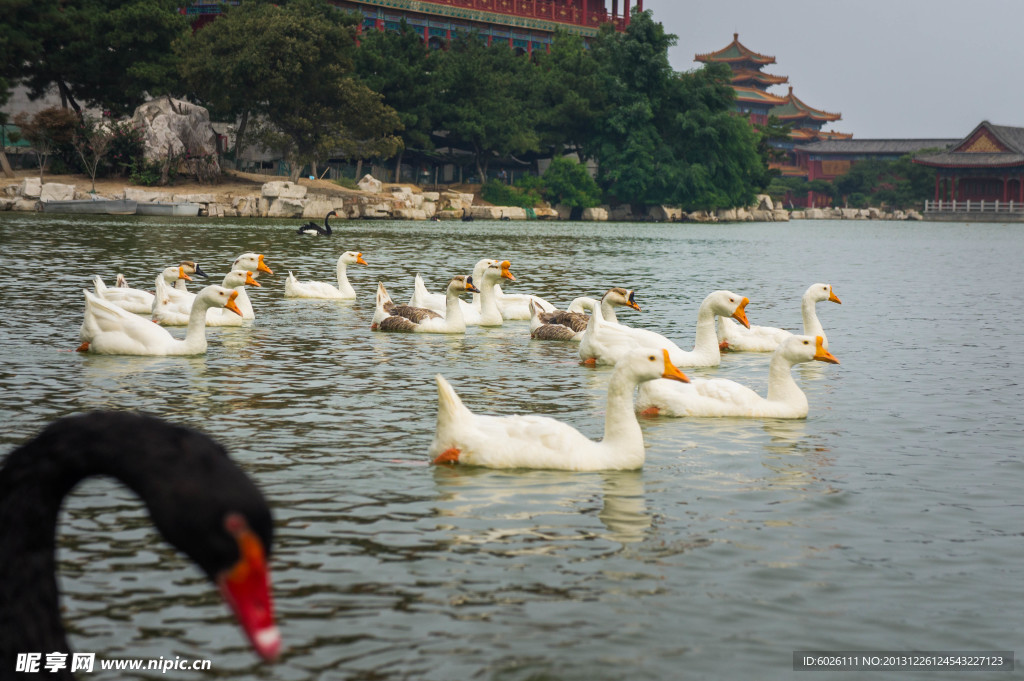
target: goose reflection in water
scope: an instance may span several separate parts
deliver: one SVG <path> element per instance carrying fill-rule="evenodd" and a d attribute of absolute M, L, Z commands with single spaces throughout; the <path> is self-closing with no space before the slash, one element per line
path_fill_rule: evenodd
<path fill-rule="evenodd" d="M 484 468 L 435 466 L 433 472 L 438 491 L 437 515 L 451 522 L 453 544 L 505 545 L 508 554 L 538 553 L 543 554 L 557 553 L 581 541 L 599 537 L 619 543 L 642 542 L 653 523 L 645 496 L 642 471 L 613 471 L 586 473 L 543 470 L 499 471 Z M 581 531 L 579 514 L 597 517 L 605 530 Z M 480 521 L 489 522 L 487 526 L 479 526 Z"/>

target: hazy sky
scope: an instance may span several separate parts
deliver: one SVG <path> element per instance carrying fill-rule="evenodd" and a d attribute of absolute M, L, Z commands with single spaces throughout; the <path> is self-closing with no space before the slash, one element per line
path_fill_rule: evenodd
<path fill-rule="evenodd" d="M 855 138 L 961 138 L 986 119 L 995 124 L 1024 127 L 1024 0 L 692 0 L 644 0 L 644 10 L 653 10 L 654 19 L 679 38 L 669 54 L 676 71 L 689 71 L 701 65 L 693 61 L 694 54 L 717 51 L 731 42 L 735 32 L 745 47 L 777 59 L 763 70 L 788 77 L 796 96 L 812 107 L 842 114 L 842 119 L 823 128 L 854 134 Z M 770 92 L 785 96 L 788 85 L 771 87 Z"/>

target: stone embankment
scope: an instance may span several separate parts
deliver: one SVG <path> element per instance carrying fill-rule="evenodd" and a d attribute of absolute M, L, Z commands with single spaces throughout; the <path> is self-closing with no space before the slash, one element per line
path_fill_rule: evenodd
<path fill-rule="evenodd" d="M 140 202 L 190 202 L 200 204 L 200 216 L 215 217 L 317 219 L 334 210 L 340 219 L 458 220 L 468 217 L 484 220 L 571 219 L 572 209 L 559 205 L 534 208 L 531 216 L 521 207 L 474 205 L 474 194 L 449 191 L 427 192 L 405 185 L 385 185 L 367 174 L 360 182 L 358 191 L 334 191 L 328 194 L 312 191 L 306 186 L 286 181 L 270 181 L 263 184 L 258 194 L 237 194 L 218 192 L 215 184 L 208 193 L 175 193 L 173 189 L 153 190 L 128 187 L 108 198 L 126 198 Z M 674 207 L 652 206 L 638 214 L 628 206 L 602 206 L 583 210 L 580 219 L 587 221 L 633 221 L 715 223 L 722 222 L 773 222 L 803 219 L 848 219 L 921 220 L 921 215 L 915 211 L 882 212 L 877 209 L 812 209 L 792 211 L 774 207 L 770 196 L 759 196 L 755 206 L 727 210 L 686 212 Z M 92 196 L 71 184 L 41 181 L 37 178 L 25 178 L 0 189 L 0 211 L 40 211 L 44 201 L 87 199 Z"/>

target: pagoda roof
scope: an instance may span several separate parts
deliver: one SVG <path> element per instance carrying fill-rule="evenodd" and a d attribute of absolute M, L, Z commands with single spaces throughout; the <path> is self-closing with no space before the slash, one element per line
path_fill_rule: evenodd
<path fill-rule="evenodd" d="M 964 138 L 955 142 L 949 150 L 941 153 L 925 155 L 914 159 L 915 163 L 932 167 L 963 168 L 1010 167 L 1024 165 L 1024 128 L 993 125 L 987 121 L 983 121 Z"/>
<path fill-rule="evenodd" d="M 949 139 L 834 139 L 820 141 L 797 147 L 797 150 L 814 154 L 849 154 L 902 155 L 915 153 L 925 149 L 948 149 L 960 141 Z"/>
<path fill-rule="evenodd" d="M 790 86 L 788 95 L 784 99 L 784 103 L 772 110 L 771 114 L 784 121 L 791 120 L 798 120 L 808 118 L 817 121 L 835 121 L 841 119 L 841 114 L 827 112 L 811 107 L 798 98 L 794 95 L 792 86 Z"/>
<path fill-rule="evenodd" d="M 738 33 L 734 33 L 734 40 L 727 46 L 715 52 L 695 55 L 695 61 L 704 62 L 713 62 L 736 63 L 750 62 L 763 65 L 776 63 L 775 57 L 763 55 L 753 51 L 743 45 L 738 39 Z"/>
<path fill-rule="evenodd" d="M 744 102 L 759 103 L 779 106 L 784 103 L 785 99 L 772 94 L 758 88 L 733 85 L 737 102 Z"/>
<path fill-rule="evenodd" d="M 774 85 L 788 83 L 788 76 L 778 76 L 770 74 L 758 70 L 738 68 L 734 70 L 731 80 L 732 83 L 741 83 L 749 81 L 753 81 L 758 83 L 767 87 Z"/>

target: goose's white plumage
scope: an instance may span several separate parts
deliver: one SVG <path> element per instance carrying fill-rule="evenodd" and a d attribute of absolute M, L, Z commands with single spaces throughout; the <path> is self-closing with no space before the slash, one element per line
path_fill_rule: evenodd
<path fill-rule="evenodd" d="M 125 285 L 112 288 L 106 286 L 101 277 L 97 275 L 93 279 L 95 294 L 99 297 L 132 313 L 150 315 L 154 300 L 154 294 L 144 290 L 132 288 Z M 182 266 L 167 267 L 156 277 L 171 284 L 179 278 L 190 279 Z M 122 278 L 117 281 L 123 280 L 123 275 L 118 275 Z"/>
<path fill-rule="evenodd" d="M 816 360 L 836 364 L 840 363 L 823 345 L 824 338 L 790 334 L 775 350 L 769 365 L 769 383 L 766 398 L 737 382 L 720 378 L 704 379 L 694 378 L 688 385 L 680 385 L 667 381 L 652 381 L 640 386 L 636 404 L 638 410 L 648 415 L 761 418 L 806 418 L 809 408 L 806 396 L 792 377 L 791 369 L 796 364 Z"/>
<path fill-rule="evenodd" d="M 274 273 L 265 262 L 263 254 L 257 254 L 252 252 L 248 252 L 242 254 L 236 258 L 232 265 L 231 270 L 239 269 L 253 272 L 253 276 L 258 278 L 260 272 L 264 272 L 271 275 Z"/>
<path fill-rule="evenodd" d="M 439 373 L 436 377 L 439 404 L 436 431 L 429 452 L 435 464 L 452 463 L 498 468 L 538 468 L 582 471 L 599 470 L 628 470 L 642 468 L 645 457 L 643 437 L 634 409 L 633 396 L 638 383 L 664 377 L 684 382 L 688 379 L 673 365 L 665 350 L 641 349 L 626 356 L 617 364 L 609 382 L 604 437 L 602 441 L 594 441 L 567 424 L 545 416 L 523 415 L 502 417 L 475 414 L 466 407 L 450 385 Z"/>
<path fill-rule="evenodd" d="M 719 320 L 719 340 L 732 351 L 763 352 L 772 352 L 792 333 L 779 328 L 753 325 L 748 329 L 742 327 L 728 319 L 723 318 Z M 803 335 L 815 337 L 820 335 L 824 340 L 824 347 L 828 349 L 828 340 L 816 312 L 816 303 L 827 301 L 841 304 L 840 299 L 834 293 L 831 285 L 826 283 L 817 283 L 810 286 L 803 295 L 801 301 L 801 310 L 803 322 Z"/>
<path fill-rule="evenodd" d="M 421 276 L 417 273 L 414 278 L 414 289 L 408 305 L 412 307 L 417 307 L 429 309 L 441 314 L 445 313 L 446 303 L 446 295 L 442 293 L 433 293 L 428 290 Z M 471 275 L 478 286 L 482 285 L 485 269 L 493 265 L 500 265 L 501 261 L 493 259 L 481 259 L 475 264 Z M 480 294 L 476 293 L 472 297 L 471 301 L 460 300 L 460 306 L 466 316 L 479 316 L 481 307 Z"/>
<path fill-rule="evenodd" d="M 239 293 L 234 301 L 241 314 L 237 314 L 226 308 L 212 307 L 207 310 L 206 321 L 207 326 L 237 326 L 255 318 L 254 312 L 247 296 L 245 297 L 246 307 L 242 308 L 241 302 L 245 285 L 261 286 L 252 276 L 251 272 L 240 270 L 233 270 L 224 277 L 221 286 Z M 186 308 L 173 304 L 167 293 L 168 286 L 158 279 L 152 317 L 153 321 L 165 326 L 187 326 L 190 320 L 191 304 Z"/>
<path fill-rule="evenodd" d="M 527 294 L 510 294 L 504 293 L 500 285 L 496 285 L 494 292 L 497 304 L 504 320 L 529 320 L 531 316 L 529 306 L 532 300 L 535 307 L 540 307 L 542 312 L 553 312 L 557 310 L 556 306 L 540 297 Z"/>
<path fill-rule="evenodd" d="M 744 309 L 750 300 L 729 291 L 719 290 L 708 295 L 699 306 L 694 349 L 690 351 L 684 351 L 667 338 L 656 332 L 605 322 L 599 310 L 594 311 L 580 345 L 580 359 L 586 363 L 614 364 L 633 347 L 654 347 L 667 348 L 673 363 L 677 366 L 693 367 L 716 366 L 720 364 L 721 358 L 714 320 L 719 316 L 730 316 L 749 326 Z"/>
<path fill-rule="evenodd" d="M 392 315 L 389 311 L 391 300 L 382 283 L 378 284 L 375 313 L 371 322 L 371 330 L 422 333 L 452 334 L 465 333 L 466 325 L 459 302 L 459 296 L 463 293 L 480 291 L 474 284 L 471 276 L 458 275 L 452 278 L 446 290 L 446 309 L 444 317 L 410 318 L 398 315 Z M 426 308 L 412 308 L 422 311 Z"/>
<path fill-rule="evenodd" d="M 352 300 L 356 298 L 356 293 L 347 278 L 347 266 L 353 264 L 367 265 L 360 252 L 349 251 L 342 254 L 337 261 L 337 287 L 325 282 L 313 281 L 299 282 L 290 271 L 285 284 L 285 297 L 294 298 L 333 299 Z"/>
<path fill-rule="evenodd" d="M 226 307 L 240 314 L 234 301 L 238 294 L 221 286 L 211 285 L 200 291 L 193 306 L 185 338 L 181 340 L 175 338 L 164 328 L 108 302 L 84 289 L 86 308 L 80 335 L 82 343 L 78 350 L 101 354 L 124 355 L 149 355 L 153 356 L 202 354 L 207 350 L 206 330 L 206 310 L 213 306 Z"/>

